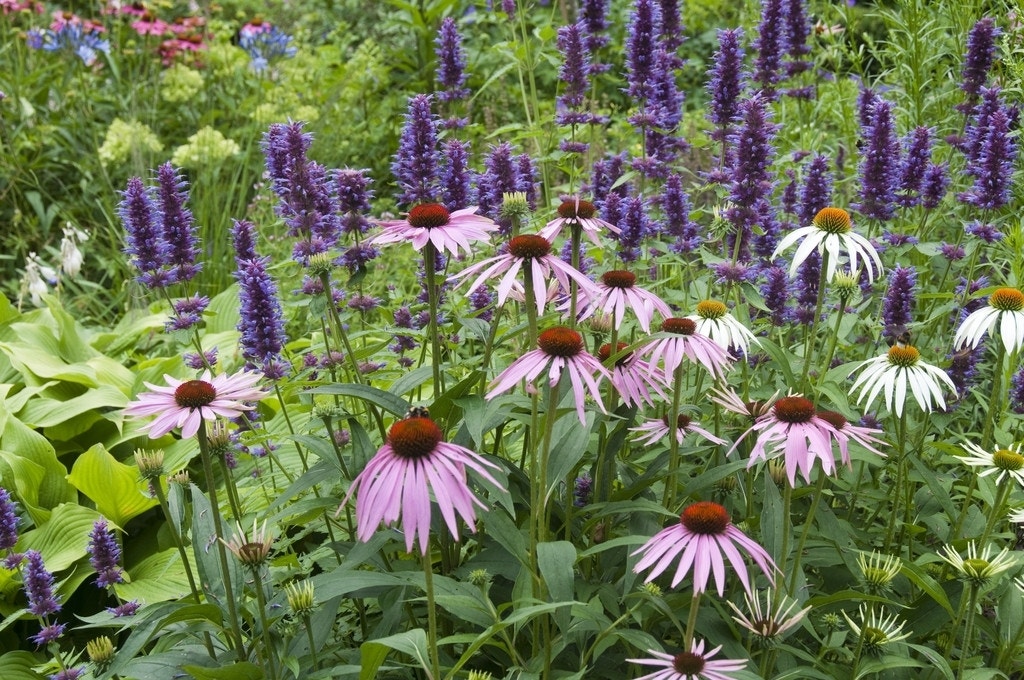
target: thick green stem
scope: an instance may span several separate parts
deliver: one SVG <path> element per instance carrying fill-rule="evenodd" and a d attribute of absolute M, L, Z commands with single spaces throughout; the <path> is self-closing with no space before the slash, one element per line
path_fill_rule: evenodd
<path fill-rule="evenodd" d="M 664 507 L 671 509 L 675 506 L 678 482 L 677 478 L 679 466 L 679 451 L 680 445 L 678 439 L 677 432 L 682 390 L 683 370 L 683 365 L 681 361 L 674 371 L 673 380 L 673 393 L 670 411 L 668 415 L 669 437 L 669 454 L 668 469 L 666 478 L 663 502 Z"/>
<path fill-rule="evenodd" d="M 278 676 L 273 641 L 266 616 L 266 598 L 263 589 L 263 580 L 260 573 L 260 566 L 252 567 L 253 583 L 257 598 L 258 615 L 260 622 L 262 635 L 265 648 L 261 654 L 265 658 L 266 666 L 271 680 L 277 680 Z"/>
<path fill-rule="evenodd" d="M 824 486 L 827 476 L 824 471 L 820 471 L 816 485 L 806 517 L 804 526 L 797 544 L 789 585 L 789 593 L 791 597 L 796 597 L 795 593 L 798 577 L 800 573 L 800 564 L 804 547 L 812 526 L 818 505 L 821 500 Z"/>
<path fill-rule="evenodd" d="M 437 621 L 432 566 L 429 550 L 422 556 L 422 564 L 425 580 L 425 589 L 427 600 L 428 628 L 428 647 L 431 667 L 430 674 L 430 680 L 441 680 L 440 664 L 437 641 Z"/>
<path fill-rule="evenodd" d="M 695 632 L 697 616 L 699 611 L 699 606 L 703 591 L 697 591 L 692 597 L 690 608 L 688 615 L 685 633 L 684 644 L 684 650 L 690 651 Z"/>
<path fill-rule="evenodd" d="M 437 250 L 433 243 L 428 241 L 423 249 L 423 256 L 428 297 L 428 308 L 429 312 L 428 333 L 431 344 L 431 358 L 434 392 L 435 399 L 445 391 L 441 369 L 441 345 L 438 328 L 439 289 L 437 283 L 436 260 Z"/>

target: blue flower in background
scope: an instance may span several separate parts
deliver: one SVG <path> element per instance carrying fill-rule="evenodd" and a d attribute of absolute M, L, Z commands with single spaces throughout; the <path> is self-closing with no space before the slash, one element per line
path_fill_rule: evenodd
<path fill-rule="evenodd" d="M 269 66 L 271 62 L 282 57 L 293 57 L 296 53 L 296 47 L 291 46 L 292 37 L 275 27 L 264 24 L 262 30 L 254 31 L 244 31 L 239 41 L 239 46 L 247 52 L 252 60 L 252 69 L 258 73 L 265 71 Z"/>
<path fill-rule="evenodd" d="M 93 30 L 74 23 L 65 23 L 56 30 L 47 29 L 43 30 L 33 29 L 29 31 L 26 37 L 27 44 L 31 48 L 54 52 L 59 51 L 68 51 L 79 57 L 88 66 L 95 65 L 100 52 L 109 53 L 109 41 L 101 39 L 100 34 Z"/>

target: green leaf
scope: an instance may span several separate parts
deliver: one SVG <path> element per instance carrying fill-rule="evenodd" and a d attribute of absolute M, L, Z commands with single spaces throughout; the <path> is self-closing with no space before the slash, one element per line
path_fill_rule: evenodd
<path fill-rule="evenodd" d="M 77 491 L 66 481 L 67 471 L 64 465 L 57 459 L 53 446 L 39 433 L 26 426 L 19 420 L 13 417 L 8 417 L 0 441 L 0 452 L 23 458 L 39 466 L 43 471 L 43 476 L 38 485 L 30 494 L 22 495 L 19 486 L 19 496 L 25 503 L 25 508 L 38 526 L 44 523 L 49 517 L 51 509 L 62 503 L 77 503 Z M 9 465 L 11 464 L 10 456 L 4 455 Z"/>
<path fill-rule="evenodd" d="M 210 668 L 191 665 L 186 665 L 182 668 L 196 680 L 262 680 L 264 674 L 261 668 L 250 662 L 246 661 L 218 668 Z"/>
<path fill-rule="evenodd" d="M 180 599 L 189 594 L 190 589 L 184 567 L 177 549 L 171 548 L 152 555 L 128 569 L 130 581 L 113 586 L 117 594 L 122 600 L 137 600 L 148 603 L 152 603 Z"/>
<path fill-rule="evenodd" d="M 377 406 L 382 409 L 399 416 L 403 416 L 408 412 L 409 404 L 405 400 L 389 392 L 366 385 L 347 383 L 339 383 L 315 387 L 306 392 L 310 394 L 332 394 L 350 396 Z"/>
<path fill-rule="evenodd" d="M 57 505 L 48 521 L 39 527 L 23 534 L 19 542 L 20 550 L 31 549 L 36 550 L 42 555 L 48 571 L 55 572 L 64 570 L 87 555 L 88 536 L 99 516 L 94 510 L 72 503 Z"/>
<path fill-rule="evenodd" d="M 97 510 L 111 522 L 120 527 L 125 527 L 128 521 L 158 504 L 157 500 L 148 496 L 146 483 L 140 479 L 137 467 L 119 462 L 108 452 L 102 444 L 97 444 L 78 456 L 68 477 L 69 482 L 96 504 Z"/>
<path fill-rule="evenodd" d="M 402 375 L 392 383 L 388 390 L 392 394 L 400 396 L 411 392 L 423 384 L 431 378 L 433 369 L 431 365 L 425 365 L 407 372 Z"/>
<path fill-rule="evenodd" d="M 14 651 L 3 654 L 0 658 L 0 678 L 7 680 L 42 680 L 43 676 L 33 671 L 38 661 L 32 654 L 26 651 Z"/>
<path fill-rule="evenodd" d="M 565 602 L 573 599 L 574 593 L 574 567 L 577 557 L 576 548 L 572 543 L 565 541 L 538 543 L 537 548 L 538 567 L 552 600 Z M 554 617 L 559 629 L 564 632 L 568 631 L 571 621 L 571 612 L 569 607 L 565 607 L 556 611 Z"/>
<path fill-rule="evenodd" d="M 934 649 L 921 645 L 906 643 L 908 647 L 915 650 L 921 655 L 930 661 L 933 666 L 942 672 L 943 676 L 949 680 L 953 680 L 954 676 L 953 671 L 944 657 Z"/>
<path fill-rule="evenodd" d="M 916 564 L 909 562 L 905 560 L 901 560 L 902 564 L 900 573 L 904 575 L 935 602 L 948 612 L 951 618 L 955 618 L 955 614 L 953 608 L 944 591 L 935 580 Z"/>
<path fill-rule="evenodd" d="M 363 643 L 360 647 L 361 665 L 360 680 L 372 680 L 377 677 L 377 672 L 391 650 L 399 651 L 413 657 L 426 672 L 429 678 L 431 673 L 430 668 L 426 633 L 421 629 L 417 628 L 409 631 Z"/>

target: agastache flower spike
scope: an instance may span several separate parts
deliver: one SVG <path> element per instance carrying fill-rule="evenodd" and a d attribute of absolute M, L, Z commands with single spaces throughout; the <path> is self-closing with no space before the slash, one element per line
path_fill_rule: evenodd
<path fill-rule="evenodd" d="M 722 142 L 726 137 L 729 129 L 740 117 L 739 100 L 745 86 L 743 69 L 744 51 L 742 43 L 743 37 L 743 29 L 718 30 L 719 49 L 713 56 L 714 65 L 709 72 L 709 81 L 707 87 L 710 98 L 707 117 L 717 128 L 711 133 L 712 139 Z"/>
<path fill-rule="evenodd" d="M 861 202 L 854 206 L 856 210 L 867 217 L 882 220 L 890 220 L 894 215 L 895 190 L 897 185 L 900 163 L 900 146 L 896 135 L 891 103 L 879 98 L 872 109 L 870 125 L 865 129 L 866 142 L 862 161 L 859 168 L 861 185 L 860 194 Z"/>
<path fill-rule="evenodd" d="M 997 27 L 992 17 L 984 17 L 975 24 L 969 33 L 967 43 L 967 50 L 963 63 L 961 89 L 965 95 L 965 102 L 956 107 L 969 116 L 976 105 L 980 93 L 986 82 L 995 57 L 996 47 L 996 41 L 1001 34 L 1001 30 Z"/>
<path fill-rule="evenodd" d="M 971 189 L 957 196 L 960 200 L 978 208 L 989 210 L 1001 208 L 1009 202 L 1014 165 L 1017 154 L 1017 145 L 1015 139 L 1011 134 L 1009 118 L 1005 107 L 1001 106 L 988 117 L 987 126 L 980 134 L 980 141 L 975 158 L 969 158 L 966 172 L 976 178 Z"/>
<path fill-rule="evenodd" d="M 169 258 L 169 247 L 158 225 L 159 211 L 154 201 L 151 189 L 147 188 L 140 177 L 132 177 L 128 181 L 122 200 L 118 206 L 119 214 L 126 230 L 126 246 L 124 252 L 129 255 L 133 265 L 141 272 L 137 280 L 146 288 L 157 288 L 164 287 L 171 283 L 171 277 L 164 268 Z"/>
<path fill-rule="evenodd" d="M 628 87 L 627 92 L 634 101 L 645 102 L 651 98 L 654 93 L 654 76 L 657 34 L 660 30 L 661 18 L 660 7 L 652 0 L 636 0 L 627 26 L 626 53 L 626 60 Z"/>
<path fill-rule="evenodd" d="M 664 233 L 674 239 L 669 246 L 670 250 L 677 253 L 690 253 L 697 249 L 702 241 L 699 225 L 690 219 L 691 203 L 683 188 L 680 175 L 673 173 L 666 180 L 660 200 L 660 204 L 665 220 Z"/>
<path fill-rule="evenodd" d="M 558 111 L 556 115 L 556 123 L 560 125 L 578 125 L 590 122 L 590 116 L 583 111 L 587 91 L 589 87 L 589 54 L 584 41 L 584 29 L 580 23 L 559 27 L 557 41 L 559 50 L 563 56 L 563 62 L 559 72 L 559 78 L 564 84 L 564 91 L 558 98 Z"/>
<path fill-rule="evenodd" d="M 466 98 L 470 94 L 470 90 L 465 87 L 465 56 L 457 26 L 455 20 L 451 17 L 445 17 L 442 21 L 435 43 L 437 62 L 437 79 L 443 89 L 438 94 L 440 101 L 450 102 Z"/>
<path fill-rule="evenodd" d="M 124 581 L 123 572 L 119 564 L 121 550 L 105 519 L 101 519 L 96 521 L 90 534 L 88 548 L 90 556 L 90 564 L 97 574 L 96 585 L 102 589 Z"/>
<path fill-rule="evenodd" d="M 884 326 L 883 334 L 887 337 L 894 338 L 913 322 L 913 315 L 916 302 L 916 288 L 917 272 L 913 266 L 907 267 L 896 266 L 891 273 L 889 278 L 888 287 L 883 297 L 882 321 Z"/>
<path fill-rule="evenodd" d="M 410 98 L 398 150 L 394 157 L 391 169 L 401 189 L 398 199 L 400 204 L 412 205 L 436 200 L 439 161 L 436 117 L 431 110 L 431 98 L 426 95 L 417 95 Z"/>
<path fill-rule="evenodd" d="M 787 39 L 784 31 L 786 27 L 786 7 L 783 0 L 762 0 L 761 19 L 758 30 L 758 37 L 753 45 L 758 54 L 754 63 L 753 79 L 760 87 L 760 94 L 770 100 L 775 98 L 775 84 L 781 80 L 782 57 L 787 47 Z"/>
<path fill-rule="evenodd" d="M 274 380 L 284 377 L 290 369 L 289 364 L 281 359 L 281 354 L 287 339 L 284 327 L 284 321 L 276 283 L 267 271 L 268 258 L 255 258 L 250 260 L 239 261 L 235 276 L 239 284 L 240 319 L 238 323 L 243 357 L 247 360 L 247 368 L 259 368 L 267 379 Z"/>
<path fill-rule="evenodd" d="M 187 282 L 203 267 L 196 260 L 200 252 L 199 241 L 192 213 L 185 205 L 188 198 L 188 184 L 180 172 L 168 162 L 158 168 L 156 193 L 161 215 L 161 230 L 168 247 L 167 263 L 171 268 L 171 274 L 176 282 Z"/>
<path fill-rule="evenodd" d="M 772 142 L 778 127 L 770 122 L 770 113 L 765 99 L 758 95 L 740 103 L 740 110 L 743 120 L 742 125 L 730 136 L 735 149 L 735 161 L 731 169 L 731 179 L 729 199 L 733 205 L 726 212 L 726 218 L 734 225 L 726 244 L 730 253 L 735 252 L 734 246 L 736 239 L 740 240 L 739 259 L 747 259 L 749 254 L 749 242 L 753 236 L 753 227 L 757 225 L 765 227 L 768 222 L 775 223 L 774 210 L 770 201 L 773 184 L 769 169 L 773 160 L 775 152 Z M 767 252 L 776 246 L 773 242 Z"/>
<path fill-rule="evenodd" d="M 444 144 L 442 150 L 442 166 L 440 179 L 441 191 L 441 202 L 450 213 L 467 207 L 473 204 L 473 174 L 469 167 L 469 144 L 458 139 L 448 139 Z"/>
<path fill-rule="evenodd" d="M 45 567 L 42 556 L 38 551 L 29 549 L 25 554 L 26 562 L 23 573 L 24 587 L 28 601 L 28 611 L 38 617 L 44 617 L 60 611 L 61 607 L 53 591 L 54 577 Z"/>
<path fill-rule="evenodd" d="M 906 207 L 917 205 L 920 201 L 920 193 L 926 170 L 930 160 L 932 132 L 930 128 L 919 126 L 913 130 L 904 142 L 906 151 L 900 170 L 899 191 L 897 199 L 900 204 Z"/>

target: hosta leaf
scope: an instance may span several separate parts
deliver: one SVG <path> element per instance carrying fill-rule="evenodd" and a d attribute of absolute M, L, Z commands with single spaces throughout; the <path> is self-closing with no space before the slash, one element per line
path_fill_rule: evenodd
<path fill-rule="evenodd" d="M 0 678 L 7 680 L 41 680 L 43 676 L 36 673 L 32 670 L 37 663 L 37 659 L 30 653 L 26 651 L 14 651 L 3 654 L 0 658 Z"/>
<path fill-rule="evenodd" d="M 88 535 L 99 516 L 96 511 L 73 503 L 66 503 L 56 507 L 48 521 L 40 527 L 27 532 L 20 539 L 18 545 L 19 552 L 29 549 L 37 550 L 42 556 L 48 571 L 55 572 L 64 570 L 87 555 Z"/>
<path fill-rule="evenodd" d="M 157 501 L 146 494 L 146 484 L 140 479 L 137 467 L 119 462 L 108 452 L 102 444 L 97 444 L 78 456 L 68 477 L 69 481 L 96 504 L 97 510 L 115 525 L 124 527 L 127 521 L 156 505 Z"/>
<path fill-rule="evenodd" d="M 115 585 L 115 591 L 122 600 L 137 600 L 148 604 L 162 601 L 177 600 L 187 595 L 190 591 L 184 567 L 177 550 L 173 548 L 152 555 L 127 570 L 131 581 Z"/>
<path fill-rule="evenodd" d="M 8 417 L 0 441 L 0 450 L 27 460 L 43 469 L 43 475 L 38 484 L 35 495 L 35 503 L 26 502 L 26 509 L 38 526 L 49 518 L 49 510 L 62 503 L 73 503 L 78 499 L 74 488 L 66 481 L 67 469 L 57 458 L 53 446 L 40 434 L 36 432 L 14 417 Z M 10 455 L 5 455 L 7 462 L 11 464 Z"/>

